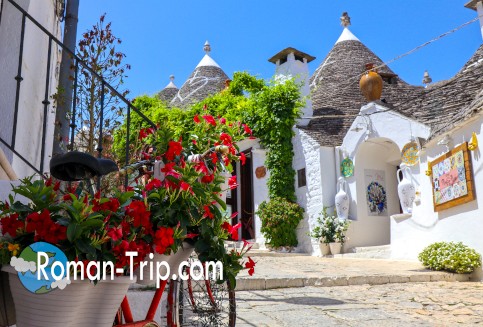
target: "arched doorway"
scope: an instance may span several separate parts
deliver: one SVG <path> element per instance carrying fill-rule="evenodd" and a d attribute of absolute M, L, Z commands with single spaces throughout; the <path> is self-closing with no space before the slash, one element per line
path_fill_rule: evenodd
<path fill-rule="evenodd" d="M 346 248 L 365 246 L 390 245 L 390 216 L 400 212 L 399 200 L 397 192 L 397 168 L 400 163 L 400 151 L 398 146 L 392 141 L 386 138 L 371 138 L 359 144 L 354 160 L 355 172 L 349 183 L 353 197 L 351 205 L 351 211 L 357 220 L 352 223 L 348 234 L 349 240 L 346 244 Z"/>

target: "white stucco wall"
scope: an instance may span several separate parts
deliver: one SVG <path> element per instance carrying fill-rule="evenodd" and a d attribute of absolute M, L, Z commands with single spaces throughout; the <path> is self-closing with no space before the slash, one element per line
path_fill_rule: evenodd
<path fill-rule="evenodd" d="M 413 138 L 427 139 L 429 135 L 429 128 L 424 125 L 393 111 L 388 111 L 387 107 L 374 103 L 370 103 L 361 108 L 361 116 L 356 118 L 344 139 L 341 149 L 353 160 L 355 168 L 354 175 L 346 179 L 349 187 L 350 207 L 349 216 L 354 219 L 347 233 L 348 240 L 344 246 L 344 251 L 349 252 L 353 247 L 385 245 L 390 243 L 390 215 L 399 213 L 399 198 L 397 194 L 397 186 L 396 167 L 401 163 L 400 150 Z M 380 170 L 385 172 L 385 180 L 387 195 L 387 214 L 380 216 L 369 215 L 367 208 L 365 172 L 366 169 Z M 414 173 L 419 172 L 419 168 L 413 168 Z"/>
<path fill-rule="evenodd" d="M 431 180 L 425 173 L 429 162 L 448 152 L 446 146 L 436 144 L 442 138 L 437 138 L 426 145 L 425 149 L 420 155 L 420 166 L 413 170 L 414 175 L 420 183 L 421 195 L 421 204 L 414 206 L 412 218 L 391 218 L 391 249 L 393 258 L 416 259 L 418 254 L 425 246 L 438 241 L 461 241 L 465 244 L 476 249 L 479 253 L 483 254 L 483 163 L 481 148 L 471 153 L 476 193 L 476 200 L 471 202 L 438 212 L 434 212 L 432 186 Z M 452 131 L 450 134 L 453 140 L 453 146 L 457 146 L 462 143 L 470 141 L 472 132 L 477 132 L 479 145 L 483 147 L 483 138 L 481 134 L 483 123 L 482 116 L 468 123 L 463 127 Z"/>
<path fill-rule="evenodd" d="M 45 84 L 48 48 L 48 38 L 32 23 L 27 20 L 25 31 L 22 72 L 23 81 L 21 83 L 16 143 L 15 149 L 35 166 L 39 167 L 42 135 L 42 124 L 44 113 Z M 0 75 L 0 81 L 0 136 L 10 144 L 13 124 L 16 88 L 16 80 L 14 79 L 17 74 L 21 23 L 21 14 L 5 0 L 0 33 Z M 16 1 L 48 30 L 59 39 L 61 35 L 60 24 L 54 13 L 54 1 L 46 0 L 41 1 L 20 0 Z M 56 92 L 60 57 L 58 46 L 54 44 L 52 48 L 52 55 L 50 73 L 49 97 Z M 48 170 L 48 164 L 52 145 L 54 116 L 52 105 L 49 105 L 47 113 L 46 154 L 44 161 L 44 170 Z M 17 157 L 4 147 L 1 147 L 19 178 L 32 174 L 32 170 Z"/>

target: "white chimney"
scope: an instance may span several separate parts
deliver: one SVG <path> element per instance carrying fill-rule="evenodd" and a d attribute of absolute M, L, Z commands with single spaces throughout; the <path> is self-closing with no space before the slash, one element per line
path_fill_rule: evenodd
<path fill-rule="evenodd" d="M 466 4 L 465 7 L 477 11 L 477 14 L 479 18 L 481 34 L 483 39 L 483 0 L 472 0 Z"/>
<path fill-rule="evenodd" d="M 298 120 L 297 124 L 303 126 L 307 126 L 313 114 L 312 102 L 308 97 L 310 93 L 309 80 L 310 76 L 309 74 L 308 63 L 314 60 L 316 58 L 293 48 L 289 47 L 281 51 L 268 60 L 276 65 L 275 79 L 295 78 L 296 83 L 301 83 L 301 96 L 305 98 L 305 106 L 302 110 L 301 118 Z"/>

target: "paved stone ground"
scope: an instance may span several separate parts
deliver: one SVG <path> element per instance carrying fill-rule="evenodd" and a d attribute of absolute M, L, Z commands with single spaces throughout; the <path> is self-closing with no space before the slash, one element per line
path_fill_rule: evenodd
<path fill-rule="evenodd" d="M 324 326 L 381 326 L 385 327 L 400 326 L 483 326 L 483 282 L 432 282 L 430 283 L 400 283 L 380 285 L 361 285 L 322 287 L 283 288 L 279 289 L 254 291 L 243 291 L 237 292 L 237 310 L 238 316 L 237 327 L 245 327 Z"/>
<path fill-rule="evenodd" d="M 413 282 L 448 281 L 468 281 L 472 275 L 464 274 L 460 275 L 425 269 L 418 261 L 405 261 L 370 259 L 338 258 L 324 258 L 300 254 L 288 254 L 255 252 L 249 253 L 256 263 L 255 273 L 251 278 L 246 270 L 242 271 L 237 279 L 237 290 L 260 290 L 292 287 L 315 286 L 345 286 L 349 285 L 398 283 Z"/>

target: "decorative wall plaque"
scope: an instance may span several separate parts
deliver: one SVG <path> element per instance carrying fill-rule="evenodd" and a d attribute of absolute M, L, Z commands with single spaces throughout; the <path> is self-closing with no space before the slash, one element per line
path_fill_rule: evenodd
<path fill-rule="evenodd" d="M 262 178 L 266 176 L 266 167 L 262 166 L 258 167 L 257 167 L 255 171 L 255 174 L 258 179 Z"/>

